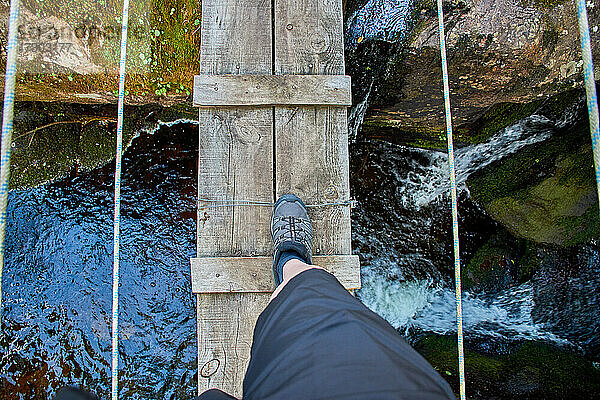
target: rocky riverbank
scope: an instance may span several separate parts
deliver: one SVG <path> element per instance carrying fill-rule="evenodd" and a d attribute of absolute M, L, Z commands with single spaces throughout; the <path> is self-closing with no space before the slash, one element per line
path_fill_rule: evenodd
<path fill-rule="evenodd" d="M 501 354 L 486 352 L 481 349 L 465 351 L 465 372 L 468 397 L 474 399 L 563 399 L 567 398 L 580 399 L 589 399 L 596 398 L 600 392 L 600 370 L 593 363 L 571 351 L 556 346 L 533 341 L 525 341 L 505 347 Z M 458 369 L 456 359 L 456 336 L 427 335 L 416 342 L 415 347 L 451 385 L 454 391 L 458 393 Z"/>
<path fill-rule="evenodd" d="M 497 114 L 523 116 L 532 110 L 512 106 L 508 103 L 524 104 L 546 99 L 554 95 L 582 85 L 582 65 L 575 7 L 574 2 L 531 0 L 461 0 L 444 3 L 450 88 L 454 123 L 459 140 L 472 141 L 486 139 L 477 128 L 477 122 L 483 114 L 493 111 Z M 439 48 L 435 2 L 421 1 L 408 1 L 400 2 L 406 9 L 403 20 L 394 16 L 371 25 L 361 19 L 364 9 L 374 14 L 386 7 L 381 5 L 399 3 L 391 1 L 353 2 L 349 14 L 347 40 L 350 74 L 359 77 L 354 92 L 357 103 L 367 100 L 369 107 L 363 129 L 367 135 L 377 134 L 383 127 L 395 137 L 412 136 L 431 142 L 444 132 L 444 116 Z M 600 57 L 600 9 L 590 2 L 588 9 L 594 58 Z M 600 69 L 596 62 L 595 78 L 600 80 Z M 506 120 L 500 128 L 509 125 L 512 121 Z"/>

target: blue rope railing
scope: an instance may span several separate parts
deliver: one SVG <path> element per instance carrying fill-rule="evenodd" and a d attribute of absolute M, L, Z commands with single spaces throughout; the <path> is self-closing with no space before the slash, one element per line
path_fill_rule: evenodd
<path fill-rule="evenodd" d="M 459 367 L 459 390 L 461 400 L 466 400 L 464 361 L 463 336 L 462 305 L 461 286 L 461 273 L 458 224 L 457 197 L 454 153 L 453 144 L 452 118 L 451 113 L 448 74 L 446 52 L 444 18 L 442 4 L 442 0 L 437 0 L 438 21 L 443 82 L 443 89 L 445 105 L 445 113 L 448 148 L 448 156 L 450 179 L 451 205 L 452 211 L 453 244 L 454 250 L 455 291 L 457 314 L 458 365 Z"/>
<path fill-rule="evenodd" d="M 122 148 L 123 118 L 124 102 L 126 61 L 127 39 L 127 31 L 129 11 L 129 0 L 124 0 L 123 7 L 120 64 L 118 101 L 117 136 L 115 171 L 114 212 L 113 268 L 112 309 L 112 400 L 118 400 L 118 329 L 119 295 L 119 253 L 120 231 L 120 203 Z"/>
<path fill-rule="evenodd" d="M 20 0 L 11 0 L 9 20 L 9 27 L 7 47 L 7 56 L 5 80 L 3 110 L 2 133 L 0 163 L 0 321 L 1 319 L 2 291 L 2 276 L 4 264 L 5 248 L 5 241 L 10 169 L 10 160 L 12 141 L 14 108 L 17 54 L 18 21 L 20 5 Z"/>

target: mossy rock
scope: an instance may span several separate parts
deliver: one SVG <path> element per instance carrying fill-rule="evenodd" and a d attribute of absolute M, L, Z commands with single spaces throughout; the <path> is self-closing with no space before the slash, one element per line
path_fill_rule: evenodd
<path fill-rule="evenodd" d="M 541 342 L 528 341 L 517 344 L 509 345 L 509 350 L 506 354 L 494 355 L 488 354 L 464 347 L 466 384 L 471 398 L 480 398 L 511 399 L 518 398 L 535 399 L 600 398 L 600 372 L 591 361 L 574 352 Z M 457 337 L 451 335 L 427 334 L 415 344 L 415 349 L 427 359 L 430 363 L 448 382 L 456 393 L 458 389 Z"/>
<path fill-rule="evenodd" d="M 600 371 L 589 361 L 579 355 L 545 343 L 537 342 L 526 342 L 506 357 L 507 362 L 512 372 L 509 380 L 520 381 L 521 385 L 510 390 L 515 394 L 538 394 L 537 398 L 558 398 L 562 399 L 571 398 L 600 398 Z M 528 393 L 522 390 L 529 389 Z M 520 388 L 524 393 L 519 393 Z M 536 390 L 530 390 L 537 386 Z M 544 395 L 540 397 L 541 391 Z"/>
<path fill-rule="evenodd" d="M 495 104 L 472 124 L 469 128 L 470 132 L 468 136 L 470 143 L 480 143 L 484 142 L 492 136 L 498 133 L 502 130 L 531 115 L 539 108 L 542 103 L 540 100 L 522 104 L 518 103 L 503 103 Z"/>
<path fill-rule="evenodd" d="M 445 125 L 435 126 L 428 121 L 413 117 L 410 122 L 398 120 L 391 120 L 372 116 L 365 120 L 362 127 L 362 134 L 366 137 L 372 139 L 383 139 L 398 144 L 414 147 L 436 150 L 445 151 L 447 147 L 447 138 L 445 130 Z M 528 103 L 499 103 L 491 107 L 480 116 L 472 123 L 462 124 L 453 128 L 454 142 L 457 147 L 466 145 L 483 143 L 504 129 L 533 114 L 542 104 L 541 100 Z M 388 96 L 393 96 L 392 91 L 387 91 Z"/>
<path fill-rule="evenodd" d="M 17 102 L 15 106 L 15 115 L 11 162 L 10 189 L 29 188 L 79 170 L 89 170 L 104 164 L 115 157 L 116 139 L 116 107 L 112 105 L 93 105 L 33 102 Z M 159 121 L 171 121 L 181 118 L 196 119 L 196 111 L 191 106 L 181 105 L 170 107 L 163 107 L 159 105 L 148 105 L 144 106 L 127 106 L 124 113 L 123 144 L 125 148 L 131 140 L 141 129 L 154 127 Z"/>
<path fill-rule="evenodd" d="M 470 176 L 466 181 L 473 199 L 485 208 L 486 212 L 516 236 L 542 243 L 570 246 L 600 237 L 600 220 L 592 153 L 587 118 L 582 114 L 574 126 L 561 128 L 545 141 L 525 147 L 508 157 L 493 163 Z"/>
<path fill-rule="evenodd" d="M 91 68 L 83 74 L 76 64 L 66 66 L 53 59 L 48 60 L 36 59 L 25 63 L 19 71 L 16 96 L 18 100 L 30 100 L 41 99 L 45 101 L 61 100 L 70 102 L 83 101 L 99 103 L 116 101 L 118 86 L 118 73 L 120 54 L 120 34 L 123 2 L 115 0 L 103 0 L 88 2 L 73 0 L 30 0 L 23 8 L 34 14 L 43 21 L 53 21 L 56 17 L 70 34 L 78 36 L 83 43 L 89 56 L 85 59 Z M 129 104 L 146 104 L 156 102 L 169 105 L 188 97 L 193 89 L 193 78 L 200 66 L 200 54 L 201 0 L 148 0 L 132 3 L 129 10 L 129 27 L 127 57 L 126 99 Z"/>
<path fill-rule="evenodd" d="M 485 244 L 478 249 L 466 265 L 463 271 L 462 278 L 463 288 L 466 290 L 491 292 L 503 289 L 515 283 L 516 267 L 514 248 L 498 235 L 496 235 L 488 240 Z"/>
<path fill-rule="evenodd" d="M 447 145 L 447 140 L 443 127 L 435 128 L 423 128 L 419 126 L 401 127 L 397 126 L 393 121 L 374 119 L 366 119 L 362 126 L 362 135 L 367 138 L 373 140 L 384 140 L 396 144 L 407 146 L 441 151 L 445 149 Z"/>
<path fill-rule="evenodd" d="M 490 293 L 505 289 L 511 286 L 529 281 L 535 272 L 539 270 L 541 261 L 537 254 L 537 245 L 530 240 L 516 238 L 507 231 L 500 227 L 498 232 L 489 238 L 482 246 L 478 248 L 470 259 L 466 259 L 463 267 L 462 284 L 464 289 L 474 292 L 482 292 Z"/>
<path fill-rule="evenodd" d="M 431 364 L 453 387 L 457 387 L 458 374 L 457 351 L 457 341 L 455 336 L 450 335 L 440 336 L 442 335 L 429 334 L 419 340 L 415 345 L 415 349 L 428 360 Z M 488 382 L 497 382 L 501 380 L 503 376 L 503 372 L 506 366 L 503 360 L 481 354 L 477 352 L 466 349 L 464 354 L 465 358 L 465 373 L 469 381 Z"/>

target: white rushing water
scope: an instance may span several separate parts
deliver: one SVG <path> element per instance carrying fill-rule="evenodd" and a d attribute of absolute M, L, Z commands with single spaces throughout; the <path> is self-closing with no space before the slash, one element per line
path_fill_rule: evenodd
<path fill-rule="evenodd" d="M 390 322 L 395 328 L 407 331 L 410 327 L 441 334 L 456 333 L 456 311 L 455 294 L 452 289 L 443 287 L 427 280 L 403 281 L 393 282 L 367 269 L 363 274 L 363 288 L 360 292 L 360 298 L 367 306 Z M 464 329 L 467 336 L 479 336 L 516 339 L 543 339 L 559 342 L 566 342 L 547 330 L 544 324 L 535 323 L 532 318 L 533 300 L 533 286 L 528 282 L 488 297 L 463 293 L 463 305 Z"/>
<path fill-rule="evenodd" d="M 406 242 L 399 244 L 404 248 L 396 249 L 381 242 L 369 246 L 368 265 L 364 265 L 362 271 L 363 287 L 359 293 L 360 300 L 388 321 L 396 328 L 405 331 L 413 328 L 442 334 L 456 332 L 456 308 L 454 288 L 443 283 L 440 277 L 430 272 L 439 268 L 418 249 L 412 250 Z M 391 165 L 399 165 L 400 160 L 404 162 L 401 167 L 394 169 L 384 167 L 387 174 L 392 175 L 398 206 L 410 211 L 408 218 L 400 212 L 392 211 L 394 220 L 390 225 L 390 229 L 407 230 L 400 236 L 426 242 L 434 239 L 430 236 L 431 226 L 440 223 L 431 213 L 431 208 L 448 207 L 448 174 L 447 155 L 436 151 L 402 148 L 404 152 L 399 155 L 389 154 Z M 464 327 L 467 337 L 492 337 L 514 339 L 542 339 L 560 342 L 564 341 L 532 319 L 534 289 L 530 282 L 492 294 L 473 294 L 463 291 L 463 305 Z M 468 195 L 465 182 L 470 174 L 526 146 L 547 139 L 557 126 L 545 117 L 533 115 L 505 129 L 484 143 L 458 149 L 455 153 L 457 173 L 457 186 L 460 192 Z M 373 240 L 368 232 L 360 232 L 356 232 L 359 240 Z M 427 279 L 413 277 L 415 271 L 426 272 Z M 405 152 L 421 155 L 413 158 Z M 370 217 L 366 216 L 367 226 Z"/>
<path fill-rule="evenodd" d="M 478 170 L 517 151 L 525 146 L 542 141 L 550 136 L 556 126 L 544 116 L 532 115 L 505 129 L 491 138 L 487 142 L 462 148 L 455 150 L 456 181 L 458 191 L 467 190 L 465 183 L 469 175 Z M 431 158 L 429 170 L 412 173 L 404 189 L 403 206 L 410 208 L 419 208 L 430 204 L 448 194 L 448 185 L 449 175 L 447 154 L 439 152 L 434 152 L 427 150 L 417 150 Z"/>

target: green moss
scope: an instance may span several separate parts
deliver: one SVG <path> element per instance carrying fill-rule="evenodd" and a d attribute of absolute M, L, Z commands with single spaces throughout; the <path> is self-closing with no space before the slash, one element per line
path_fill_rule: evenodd
<path fill-rule="evenodd" d="M 514 371 L 521 371 L 526 370 L 533 371 L 548 398 L 591 398 L 600 395 L 600 373 L 590 361 L 578 355 L 547 344 L 536 342 L 526 342 L 506 358 Z"/>
<path fill-rule="evenodd" d="M 485 207 L 487 212 L 516 235 L 543 243 L 550 243 L 568 246 L 583 242 L 600 235 L 600 217 L 591 210 L 597 209 L 596 189 L 591 148 L 587 121 L 582 121 L 574 127 L 562 129 L 546 141 L 528 146 L 520 150 L 513 155 L 497 162 L 470 176 L 467 183 L 473 198 Z"/>
<path fill-rule="evenodd" d="M 151 97 L 175 97 L 184 100 L 193 90 L 193 77 L 200 67 L 200 48 L 201 0 L 148 0 L 130 3 L 127 64 L 128 74 L 126 84 L 127 95 Z M 44 73 L 20 73 L 17 94 L 18 99 L 49 99 L 64 98 L 65 93 L 74 97 L 78 94 L 102 94 L 104 98 L 116 97 L 118 82 L 117 75 L 120 56 L 120 31 L 122 2 L 114 0 L 100 0 L 96 2 L 81 2 L 77 0 L 27 0 L 23 5 L 41 17 L 54 16 L 68 23 L 75 32 L 95 32 L 86 37 L 92 62 L 106 69 L 103 73 L 80 75 L 63 67 L 48 64 Z M 137 102 L 129 96 L 130 101 Z"/>
<path fill-rule="evenodd" d="M 42 130 L 15 139 L 11 160 L 10 188 L 33 186 L 37 183 L 47 181 L 56 176 L 65 175 L 77 161 L 77 153 L 79 133 L 76 125 L 71 124 L 53 125 L 52 129 Z"/>
<path fill-rule="evenodd" d="M 161 83 L 160 89 L 167 89 L 167 92 L 177 92 L 177 84 L 181 82 L 191 82 L 194 74 L 200 68 L 200 42 L 201 12 L 201 2 L 197 0 L 152 0 L 152 12 L 150 30 L 152 41 L 153 68 L 151 76 L 156 84 Z"/>
<path fill-rule="evenodd" d="M 362 133 L 366 136 L 372 138 L 384 138 L 389 141 L 409 146 L 431 149 L 446 149 L 447 141 L 445 126 L 431 126 L 430 121 L 421 120 L 412 116 L 409 122 L 402 120 L 392 120 L 373 117 L 363 122 Z M 474 122 L 455 126 L 453 131 L 454 141 L 457 146 L 482 143 L 505 128 L 514 124 L 520 120 L 533 114 L 544 103 L 540 100 L 527 103 L 502 103 L 493 105 L 480 117 Z M 400 97 L 401 93 L 396 93 L 398 87 L 403 85 L 396 85 L 392 88 L 383 91 L 389 97 L 388 101 L 393 102 L 396 95 Z M 385 80 L 389 82 L 397 82 L 399 78 Z M 401 76 L 403 72 L 395 72 Z"/>
<path fill-rule="evenodd" d="M 464 260 L 462 278 L 463 288 L 472 292 L 479 291 L 491 292 L 505 289 L 510 286 L 528 281 L 539 268 L 541 262 L 537 255 L 537 245 L 532 241 L 520 238 L 516 238 L 505 229 L 500 228 L 484 244 L 477 249 L 470 259 L 466 256 Z"/>
<path fill-rule="evenodd" d="M 596 203 L 596 206 L 592 206 L 587 209 L 584 214 L 571 218 L 565 218 L 561 221 L 565 231 L 571 233 L 565 242 L 565 246 L 571 246 L 588 241 L 591 238 L 600 238 L 600 219 L 598 215 L 598 208 Z"/>
<path fill-rule="evenodd" d="M 532 114 L 541 105 L 541 101 L 533 101 L 535 102 L 521 104 L 519 103 L 503 103 L 495 104 L 473 123 L 470 128 L 471 132 L 469 136 L 469 142 L 474 143 L 482 143 L 505 128 Z"/>
<path fill-rule="evenodd" d="M 567 0 L 525 0 L 526 5 L 527 4 L 531 4 L 541 9 L 551 9 L 565 2 Z"/>
<path fill-rule="evenodd" d="M 478 249 L 466 266 L 462 275 L 463 281 L 463 286 L 466 290 L 487 288 L 488 292 L 493 286 L 499 286 L 508 267 L 508 263 L 514 262 L 508 249 L 498 242 L 493 238 Z"/>
<path fill-rule="evenodd" d="M 407 146 L 437 150 L 445 149 L 447 145 L 445 132 L 444 128 L 425 128 L 421 126 L 400 127 L 393 121 L 378 119 L 368 119 L 363 123 L 362 130 L 362 135 L 371 139 L 382 139 L 390 142 Z"/>
<path fill-rule="evenodd" d="M 94 168 L 112 159 L 115 155 L 116 129 L 115 109 L 113 105 L 105 105 L 99 106 L 76 104 L 29 102 L 17 102 L 15 106 L 15 124 L 11 162 L 10 189 L 26 188 L 35 186 L 66 174 L 75 169 L 89 169 Z M 197 118 L 196 111 L 191 106 L 183 105 L 167 108 L 155 105 L 139 106 L 126 106 L 123 137 L 125 147 L 140 129 L 153 127 L 159 120 L 170 121 L 182 118 Z"/>
<path fill-rule="evenodd" d="M 519 268 L 518 277 L 519 283 L 525 282 L 531 279 L 533 275 L 539 268 L 541 262 L 537 254 L 537 249 L 536 244 L 529 240 L 521 239 L 520 242 L 521 242 L 519 247 L 522 249 L 522 254 L 519 261 Z"/>
<path fill-rule="evenodd" d="M 468 387 L 473 398 L 490 398 L 503 399 L 524 398 L 537 399 L 596 398 L 600 395 L 600 371 L 588 360 L 573 352 L 540 342 L 527 341 L 516 345 L 510 345 L 508 354 L 490 355 L 465 347 L 465 373 Z M 452 387 L 456 392 L 458 388 L 458 370 L 456 337 L 448 335 L 444 336 L 429 334 L 419 340 L 415 345 L 415 349 L 420 352 Z"/>
<path fill-rule="evenodd" d="M 428 360 L 431 364 L 442 376 L 451 381 L 458 379 L 457 346 L 456 336 L 443 336 L 431 334 L 419 340 L 415 346 L 415 349 Z M 496 382 L 502 379 L 503 371 L 505 367 L 505 361 L 491 357 L 466 349 L 464 354 L 465 364 L 465 374 L 474 380 Z"/>
<path fill-rule="evenodd" d="M 582 95 L 581 90 L 570 88 L 565 89 L 567 90 L 562 90 L 557 94 L 545 100 L 540 108 L 540 113 L 551 119 L 556 119 L 567 109 L 575 104 L 579 100 Z"/>

